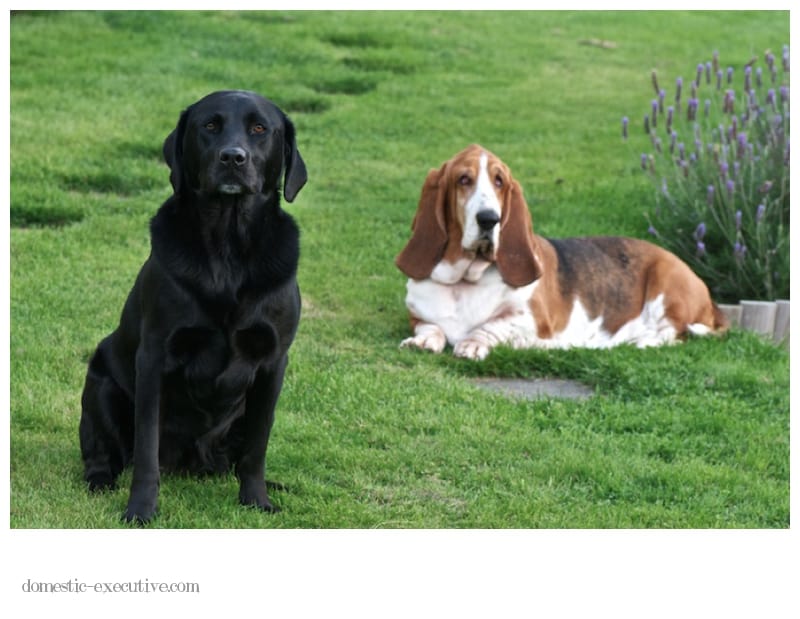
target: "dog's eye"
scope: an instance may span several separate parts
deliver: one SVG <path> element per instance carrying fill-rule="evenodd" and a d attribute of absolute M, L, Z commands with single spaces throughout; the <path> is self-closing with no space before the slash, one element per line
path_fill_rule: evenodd
<path fill-rule="evenodd" d="M 251 128 L 251 133 L 257 135 L 258 135 L 262 134 L 266 132 L 266 127 L 262 124 L 259 123 L 254 125 Z"/>
<path fill-rule="evenodd" d="M 502 188 L 504 183 L 503 182 L 503 178 L 499 175 L 497 175 L 494 182 L 495 186 L 499 188 Z"/>
<path fill-rule="evenodd" d="M 218 124 L 214 121 L 210 121 L 205 124 L 205 129 L 212 132 L 217 130 L 218 128 Z"/>
<path fill-rule="evenodd" d="M 472 181 L 468 174 L 464 174 L 459 177 L 458 182 L 460 185 L 465 186 L 469 186 Z"/>

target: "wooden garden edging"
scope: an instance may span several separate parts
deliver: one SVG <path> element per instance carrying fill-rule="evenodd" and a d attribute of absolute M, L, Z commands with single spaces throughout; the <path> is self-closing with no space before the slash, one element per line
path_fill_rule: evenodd
<path fill-rule="evenodd" d="M 774 302 L 760 301 L 742 301 L 737 305 L 731 305 L 719 304 L 720 309 L 727 315 L 732 327 L 737 326 L 743 329 L 751 331 L 770 337 L 776 342 L 780 343 L 788 340 L 789 336 L 790 312 L 790 300 L 779 300 Z"/>

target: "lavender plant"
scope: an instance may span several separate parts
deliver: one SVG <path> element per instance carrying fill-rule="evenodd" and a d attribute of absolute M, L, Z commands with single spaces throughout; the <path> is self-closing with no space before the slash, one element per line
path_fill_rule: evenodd
<path fill-rule="evenodd" d="M 687 262 L 710 288 L 716 300 L 735 302 L 741 299 L 771 300 L 789 297 L 789 213 L 790 191 L 789 160 L 789 45 L 785 45 L 780 60 L 769 50 L 764 54 L 762 67 L 757 56 L 742 66 L 722 68 L 717 51 L 710 61 L 698 64 L 688 85 L 678 76 L 672 94 L 662 88 L 655 70 L 650 77 L 655 94 L 643 118 L 644 131 L 650 140 L 649 152 L 640 154 L 640 165 L 653 181 L 656 195 L 654 206 L 648 214 L 649 232 L 657 241 Z M 623 139 L 628 139 L 629 118 L 622 118 Z"/>

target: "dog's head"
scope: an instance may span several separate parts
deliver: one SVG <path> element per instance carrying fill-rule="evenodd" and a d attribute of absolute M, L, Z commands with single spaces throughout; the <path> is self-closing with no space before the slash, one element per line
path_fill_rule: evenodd
<path fill-rule="evenodd" d="M 258 194 L 278 190 L 284 171 L 284 197 L 291 202 L 307 180 L 305 165 L 296 146 L 294 126 L 284 113 L 273 103 L 254 93 L 245 91 L 221 91 L 209 94 L 189 107 L 181 114 L 178 124 L 165 140 L 163 149 L 164 157 L 171 171 L 170 178 L 175 194 L 188 191 L 214 196 Z"/>
<path fill-rule="evenodd" d="M 442 281 L 452 283 L 474 271 L 470 266 L 475 263 L 495 263 L 505 282 L 513 286 L 527 285 L 538 278 L 541 273 L 535 247 L 530 215 L 519 184 L 512 176 L 509 169 L 497 156 L 477 145 L 471 145 L 443 164 L 440 169 L 430 171 L 424 183 L 417 211 L 412 226 L 412 237 L 395 262 L 400 270 L 413 279 L 427 279 L 436 268 L 446 274 Z"/>

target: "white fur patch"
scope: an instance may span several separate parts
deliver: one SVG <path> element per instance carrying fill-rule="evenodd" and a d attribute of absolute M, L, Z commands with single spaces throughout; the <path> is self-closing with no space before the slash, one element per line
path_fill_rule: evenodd
<path fill-rule="evenodd" d="M 408 279 L 406 303 L 411 313 L 425 322 L 437 325 L 444 333 L 448 342 L 453 345 L 467 337 L 470 333 L 502 315 L 512 314 L 503 318 L 503 322 L 512 322 L 519 325 L 519 329 L 529 333 L 534 329 L 533 319 L 528 308 L 527 302 L 536 283 L 522 288 L 514 288 L 506 286 L 495 266 L 486 269 L 478 283 L 460 282 L 450 285 L 443 285 L 432 279 L 422 280 Z"/>
<path fill-rule="evenodd" d="M 460 258 L 455 263 L 451 263 L 444 260 L 440 261 L 433 270 L 430 276 L 430 279 L 440 284 L 449 285 L 455 284 L 464 278 L 465 273 L 472 263 L 472 260 L 465 258 Z"/>
<path fill-rule="evenodd" d="M 479 169 L 474 190 L 464 206 L 464 228 L 462 236 L 462 247 L 468 250 L 474 249 L 485 237 L 477 221 L 477 214 L 482 211 L 489 210 L 496 212 L 499 221 L 501 214 L 501 205 L 488 171 L 488 154 L 484 152 L 480 154 Z M 489 236 L 493 247 L 498 247 L 500 225 L 496 225 Z"/>
<path fill-rule="evenodd" d="M 572 311 L 566 328 L 554 336 L 558 347 L 608 348 L 622 344 L 630 344 L 642 347 L 661 345 L 675 340 L 676 331 L 664 314 L 663 293 L 651 301 L 645 303 L 640 315 L 626 323 L 614 333 L 610 333 L 602 327 L 603 317 L 598 316 L 591 320 L 579 299 L 574 302 Z"/>

